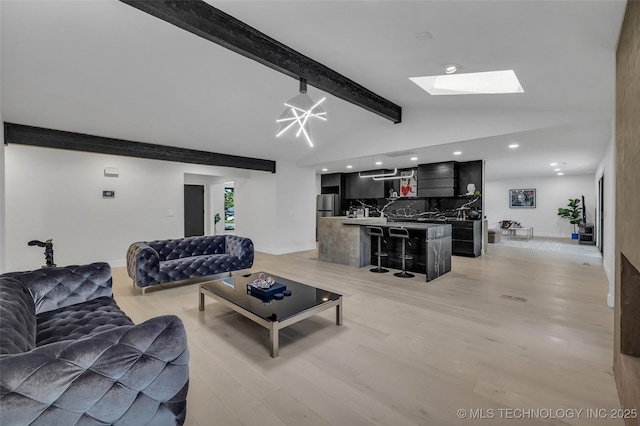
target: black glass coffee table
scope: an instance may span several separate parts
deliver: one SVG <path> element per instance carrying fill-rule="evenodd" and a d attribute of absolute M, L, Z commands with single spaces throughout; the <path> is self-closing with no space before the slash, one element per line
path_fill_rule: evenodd
<path fill-rule="evenodd" d="M 259 277 L 260 271 L 252 274 L 240 275 L 202 283 L 199 286 L 199 310 L 204 311 L 204 295 L 209 296 L 228 307 L 270 330 L 270 352 L 272 357 L 278 357 L 279 340 L 278 336 L 279 330 L 309 317 L 319 312 L 336 307 L 336 325 L 342 325 L 342 295 L 307 285 L 270 274 L 264 272 L 265 276 L 274 278 L 277 284 L 283 285 L 292 293 L 279 300 L 273 297 L 262 297 L 253 293 L 248 294 L 248 285 Z"/>

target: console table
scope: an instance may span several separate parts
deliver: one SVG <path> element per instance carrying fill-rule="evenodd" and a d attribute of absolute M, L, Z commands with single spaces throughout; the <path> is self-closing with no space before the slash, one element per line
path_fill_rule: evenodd
<path fill-rule="evenodd" d="M 507 228 L 508 236 L 509 239 L 515 239 L 519 237 L 522 237 L 528 239 L 526 240 L 531 240 L 533 237 L 533 227 L 521 227 L 517 228 Z M 522 231 L 523 235 L 518 235 L 518 231 Z"/>
<path fill-rule="evenodd" d="M 578 229 L 579 239 L 579 244 L 584 245 L 595 245 L 596 241 L 594 233 L 594 224 L 584 223 L 579 225 L 579 231 Z"/>

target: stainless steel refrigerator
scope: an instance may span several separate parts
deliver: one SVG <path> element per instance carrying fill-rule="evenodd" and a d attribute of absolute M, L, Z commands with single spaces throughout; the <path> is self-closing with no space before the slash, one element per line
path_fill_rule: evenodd
<path fill-rule="evenodd" d="M 326 217 L 339 216 L 340 214 L 339 207 L 340 209 L 340 200 L 338 194 L 322 194 L 317 196 L 317 200 L 316 213 L 317 217 L 316 222 L 316 242 L 317 240 L 317 231 L 318 219 L 321 217 Z"/>

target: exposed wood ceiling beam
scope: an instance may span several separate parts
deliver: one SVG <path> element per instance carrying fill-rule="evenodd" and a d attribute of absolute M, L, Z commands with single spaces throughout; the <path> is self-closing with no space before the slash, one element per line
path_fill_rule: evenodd
<path fill-rule="evenodd" d="M 308 84 L 397 123 L 401 122 L 402 110 L 399 106 L 376 94 L 337 72 L 275 40 L 252 27 L 200 0 L 181 0 L 175 1 L 153 0 L 119 0 L 151 15 L 222 46 L 296 79 L 303 78 L 307 79 Z"/>
<path fill-rule="evenodd" d="M 160 145 L 123 140 L 23 125 L 4 122 L 5 144 L 18 144 L 79 151 L 151 159 L 178 162 L 264 171 L 275 173 L 276 169 L 275 161 L 245 157 Z"/>

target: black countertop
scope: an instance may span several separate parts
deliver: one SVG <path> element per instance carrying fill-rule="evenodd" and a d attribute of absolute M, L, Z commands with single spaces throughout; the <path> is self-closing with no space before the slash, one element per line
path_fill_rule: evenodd
<path fill-rule="evenodd" d="M 419 230 L 424 230 L 428 229 L 442 226 L 449 225 L 449 223 L 431 223 L 407 221 L 408 222 L 402 221 L 390 221 L 383 225 L 377 225 L 375 226 L 396 227 L 400 227 L 408 229 Z"/>
<path fill-rule="evenodd" d="M 413 221 L 391 221 L 383 222 L 382 220 L 378 221 L 360 221 L 356 220 L 352 220 L 343 222 L 344 225 L 372 226 L 389 227 L 403 227 L 407 229 L 418 230 L 424 230 L 450 224 L 451 223 L 429 223 Z"/>

